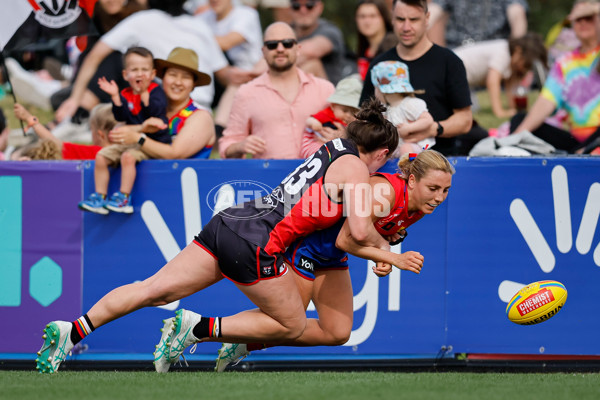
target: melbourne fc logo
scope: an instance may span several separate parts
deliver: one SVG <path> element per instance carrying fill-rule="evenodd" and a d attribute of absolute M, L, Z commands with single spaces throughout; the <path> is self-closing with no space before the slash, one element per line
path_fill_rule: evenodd
<path fill-rule="evenodd" d="M 230 216 L 240 219 L 250 219 L 259 218 L 267 214 L 273 210 L 273 205 L 263 203 L 262 197 L 271 193 L 272 188 L 260 182 L 249 180 L 233 180 L 214 187 L 209 192 L 206 197 L 206 202 L 208 206 L 214 214 L 221 212 L 228 216 L 226 208 L 239 208 L 245 202 L 253 201 L 257 212 L 251 215 L 239 216 L 234 214 Z"/>
<path fill-rule="evenodd" d="M 71 24 L 78 18 L 81 13 L 81 9 L 78 4 L 79 0 L 40 0 L 42 1 L 29 0 L 35 10 L 35 19 L 42 25 L 54 29 L 62 28 Z"/>

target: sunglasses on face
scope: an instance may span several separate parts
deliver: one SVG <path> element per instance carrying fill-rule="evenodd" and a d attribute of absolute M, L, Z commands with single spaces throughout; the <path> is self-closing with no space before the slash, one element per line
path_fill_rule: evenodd
<path fill-rule="evenodd" d="M 269 50 L 276 50 L 280 42 L 282 44 L 284 48 L 289 49 L 293 47 L 297 42 L 295 39 L 284 39 L 282 40 L 274 40 L 266 41 L 264 42 L 264 46 Z"/>
<path fill-rule="evenodd" d="M 316 3 L 316 1 L 309 1 L 305 4 L 304 5 L 298 2 L 291 2 L 291 8 L 296 11 L 300 10 L 303 6 L 307 8 L 306 9 L 310 11 L 311 10 L 315 7 Z"/>
<path fill-rule="evenodd" d="M 583 16 L 576 19 L 572 22 L 578 23 L 582 23 L 583 22 L 590 23 L 594 21 L 595 15 L 591 15 L 587 16 Z"/>

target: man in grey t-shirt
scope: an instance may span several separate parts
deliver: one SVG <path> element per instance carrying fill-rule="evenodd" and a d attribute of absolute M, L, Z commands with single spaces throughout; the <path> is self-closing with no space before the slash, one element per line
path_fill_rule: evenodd
<path fill-rule="evenodd" d="M 497 39 L 507 39 L 511 37 L 520 37 L 527 33 L 527 17 L 528 5 L 527 0 L 432 0 L 429 5 L 431 16 L 429 37 L 436 44 L 453 48 L 481 41 Z"/>
<path fill-rule="evenodd" d="M 344 43 L 342 34 L 339 28 L 332 23 L 320 17 L 324 8 L 322 0 L 291 0 L 292 26 L 298 38 L 300 45 L 300 50 L 298 58 L 298 66 L 305 71 L 329 80 L 335 84 L 342 78 L 344 62 Z"/>

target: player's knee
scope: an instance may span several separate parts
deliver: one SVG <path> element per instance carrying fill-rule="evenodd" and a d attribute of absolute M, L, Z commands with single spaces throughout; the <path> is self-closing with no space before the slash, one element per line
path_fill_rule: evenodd
<path fill-rule="evenodd" d="M 304 331 L 306 327 L 306 320 L 305 316 L 302 317 L 294 318 L 286 322 L 284 326 L 283 338 L 287 340 L 292 340 L 296 339 L 301 336 Z"/>
<path fill-rule="evenodd" d="M 144 294 L 145 302 L 147 306 L 158 306 L 165 305 L 171 302 L 168 294 L 161 286 L 159 282 L 154 282 L 151 278 L 139 283 L 142 287 L 142 290 Z"/>
<path fill-rule="evenodd" d="M 344 344 L 349 340 L 351 332 L 351 328 L 349 329 L 336 329 L 332 332 L 330 332 L 330 339 L 331 341 L 329 345 L 334 346 L 340 346 Z"/>

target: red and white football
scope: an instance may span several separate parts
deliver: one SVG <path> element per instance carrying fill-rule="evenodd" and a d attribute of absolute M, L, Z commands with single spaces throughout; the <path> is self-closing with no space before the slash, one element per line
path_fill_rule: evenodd
<path fill-rule="evenodd" d="M 558 313 L 566 302 L 567 296 L 567 291 L 565 287 L 561 282 L 550 280 L 531 283 L 520 290 L 512 297 L 507 306 L 506 311 L 509 320 L 520 325 L 533 325 L 547 320 Z"/>

